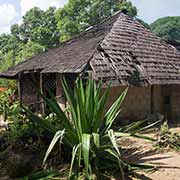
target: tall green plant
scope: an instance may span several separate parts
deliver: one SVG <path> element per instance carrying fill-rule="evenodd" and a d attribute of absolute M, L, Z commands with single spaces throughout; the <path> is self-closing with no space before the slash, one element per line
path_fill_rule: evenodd
<path fill-rule="evenodd" d="M 48 157 L 55 145 L 60 140 L 61 144 L 68 146 L 72 152 L 69 175 L 70 178 L 75 169 L 78 171 L 85 172 L 87 178 L 92 180 L 92 174 L 95 173 L 105 172 L 106 170 L 110 171 L 114 171 L 118 170 L 124 180 L 124 169 L 131 169 L 133 165 L 131 166 L 122 160 L 121 154 L 118 146 L 116 140 L 117 137 L 128 136 L 136 136 L 133 128 L 133 133 L 127 132 L 116 133 L 111 129 L 113 123 L 119 114 L 121 105 L 127 93 L 128 89 L 125 90 L 117 99 L 110 108 L 106 112 L 106 104 L 108 97 L 110 89 L 110 84 L 103 94 L 102 89 L 102 83 L 97 84 L 90 77 L 85 84 L 81 78 L 75 82 L 74 90 L 73 88 L 72 90 L 64 79 L 62 83 L 65 95 L 68 103 L 69 109 L 69 113 L 64 112 L 59 106 L 55 98 L 49 99 L 44 96 L 43 97 L 45 101 L 49 106 L 51 110 L 56 116 L 58 122 L 58 126 L 54 126 L 47 123 L 44 119 L 39 117 L 27 110 L 27 114 L 29 118 L 33 121 L 36 127 L 42 127 L 46 128 L 49 132 L 56 133 L 46 153 L 43 163 L 44 166 Z"/>

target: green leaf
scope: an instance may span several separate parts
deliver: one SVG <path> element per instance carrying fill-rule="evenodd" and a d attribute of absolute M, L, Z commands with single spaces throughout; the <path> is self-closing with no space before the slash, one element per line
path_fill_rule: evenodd
<path fill-rule="evenodd" d="M 131 168 L 131 170 L 143 170 L 141 169 L 148 170 L 153 170 L 157 167 L 155 165 L 143 163 L 129 163 L 129 165 Z"/>
<path fill-rule="evenodd" d="M 69 173 L 69 179 L 71 177 L 72 173 L 72 171 L 75 159 L 76 155 L 78 150 L 81 145 L 82 144 L 78 144 L 78 145 L 73 147 L 72 154 L 71 163 Z M 77 157 L 80 159 L 81 159 L 81 157 Z"/>
<path fill-rule="evenodd" d="M 103 131 L 106 131 L 104 132 L 108 131 L 116 117 L 117 117 L 117 113 L 119 110 L 121 105 L 124 100 L 128 90 L 128 88 L 126 88 L 126 89 L 117 99 L 109 109 L 105 115 L 105 123 L 104 123 L 105 125 L 103 129 Z"/>
<path fill-rule="evenodd" d="M 91 148 L 90 145 L 90 141 L 91 135 L 89 134 L 83 134 L 82 137 L 82 152 L 85 166 L 87 174 L 88 174 L 92 173 L 88 171 L 92 168 L 89 167 L 91 166 L 89 161 L 89 157 L 90 149 Z"/>
<path fill-rule="evenodd" d="M 51 152 L 58 140 L 60 140 L 61 144 L 62 143 L 63 135 L 64 137 L 65 130 L 61 130 L 63 131 L 58 131 L 55 135 L 49 146 L 44 158 L 43 162 L 43 166 L 44 166 L 47 159 Z"/>
<path fill-rule="evenodd" d="M 106 104 L 110 90 L 110 86 L 111 82 L 110 82 L 104 93 L 100 99 L 101 100 L 97 99 L 96 98 L 97 109 L 95 117 L 95 121 L 93 125 L 93 132 L 98 132 L 101 128 L 101 126 L 103 126 L 105 122 L 104 121 L 104 116 L 103 118 L 105 108 L 106 106 Z M 98 90 L 98 92 L 102 91 L 102 89 L 100 90 Z M 101 86 L 98 87 L 101 88 Z"/>
<path fill-rule="evenodd" d="M 97 149 L 98 148 L 100 147 L 100 135 L 96 133 L 92 133 L 92 138 L 93 136 L 94 143 Z"/>
<path fill-rule="evenodd" d="M 49 131 L 49 132 L 53 134 L 57 132 L 56 131 L 59 129 L 57 127 L 51 124 L 44 119 L 36 115 L 24 107 L 22 105 L 22 107 L 26 113 L 28 118 L 31 120 L 36 127 L 40 127 L 45 129 Z"/>
<path fill-rule="evenodd" d="M 120 158 L 121 154 L 120 156 L 120 152 L 118 148 L 118 147 L 115 136 L 114 135 L 114 131 L 113 130 L 109 130 L 108 133 L 108 135 L 113 146 Z"/>
<path fill-rule="evenodd" d="M 157 140 L 151 137 L 140 134 L 134 133 L 136 134 L 131 133 L 133 134 L 129 133 L 126 133 L 116 132 L 114 134 L 115 136 L 120 138 L 121 137 L 134 137 L 139 138 L 144 140 L 155 141 Z"/>
<path fill-rule="evenodd" d="M 111 155 L 117 159 L 117 163 L 118 163 L 122 178 L 122 180 L 125 180 L 123 166 L 124 168 L 123 164 L 124 165 L 123 161 L 119 159 L 121 158 L 119 156 L 117 152 L 118 151 L 114 151 L 111 149 L 106 149 L 105 151 L 109 153 Z"/>
<path fill-rule="evenodd" d="M 59 175 L 59 172 L 57 171 L 39 171 L 41 172 L 37 172 L 29 176 L 24 177 L 19 180 L 47 180 L 51 178 Z"/>

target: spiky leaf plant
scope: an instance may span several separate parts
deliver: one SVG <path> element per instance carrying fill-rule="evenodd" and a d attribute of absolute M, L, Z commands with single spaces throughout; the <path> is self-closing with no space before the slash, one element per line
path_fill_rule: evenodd
<path fill-rule="evenodd" d="M 90 76 L 86 82 L 86 84 L 80 77 L 75 84 L 74 89 L 71 89 L 65 80 L 62 81 L 64 91 L 68 104 L 69 113 L 63 111 L 58 104 L 55 98 L 48 99 L 42 95 L 45 101 L 51 109 L 52 113 L 56 114 L 58 125 L 54 126 L 52 124 L 48 124 L 44 119 L 39 117 L 27 110 L 26 111 L 28 116 L 34 123 L 36 127 L 42 127 L 52 133 L 55 133 L 54 137 L 46 153 L 43 163 L 44 165 L 48 157 L 55 145 L 59 141 L 70 148 L 72 152 L 70 166 L 69 177 L 71 177 L 74 172 L 85 172 L 86 178 L 93 179 L 91 174 L 100 174 L 106 172 L 112 172 L 119 171 L 123 180 L 124 178 L 124 171 L 127 171 L 134 167 L 141 167 L 141 165 L 130 165 L 123 161 L 121 155 L 119 148 L 116 141 L 117 137 L 132 136 L 144 138 L 148 138 L 139 134 L 137 136 L 134 130 L 131 134 L 131 127 L 128 125 L 129 131 L 124 130 L 121 132 L 115 132 L 111 129 L 113 123 L 119 114 L 121 105 L 127 93 L 128 89 L 125 90 L 117 99 L 110 108 L 106 112 L 106 104 L 110 89 L 110 84 L 103 92 L 102 83 L 96 84 Z M 143 163 L 143 168 L 146 167 Z"/>

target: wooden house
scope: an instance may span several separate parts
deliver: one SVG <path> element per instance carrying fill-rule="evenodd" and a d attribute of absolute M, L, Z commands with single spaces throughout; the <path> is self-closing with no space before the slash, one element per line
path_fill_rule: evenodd
<path fill-rule="evenodd" d="M 37 102 L 42 100 L 38 94 L 39 90 L 47 96 L 48 96 L 47 86 L 58 98 L 59 103 L 63 106 L 65 103 L 61 81 L 62 76 L 65 76 L 68 81 L 72 86 L 77 76 L 88 71 L 92 72 L 93 78 L 97 81 L 102 80 L 105 87 L 111 79 L 112 85 L 108 104 L 110 105 L 117 97 L 121 93 L 125 87 L 129 86 L 128 94 L 123 105 L 123 109 L 120 116 L 132 119 L 142 119 L 152 113 L 159 113 L 167 115 L 169 119 L 176 121 L 180 119 L 180 52 L 174 47 L 153 34 L 150 30 L 146 28 L 135 19 L 119 11 L 118 13 L 82 33 L 78 36 L 67 41 L 54 48 L 50 49 L 46 52 L 35 56 L 15 66 L 0 74 L 1 78 L 17 79 L 19 86 L 19 93 L 20 101 L 26 105 L 30 105 L 35 109 L 44 109 L 43 105 L 39 106 Z"/>

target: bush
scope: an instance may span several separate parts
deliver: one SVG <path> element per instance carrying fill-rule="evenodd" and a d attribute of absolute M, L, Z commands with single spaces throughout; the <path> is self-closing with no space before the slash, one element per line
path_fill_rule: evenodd
<path fill-rule="evenodd" d="M 20 105 L 16 98 L 15 92 L 16 90 L 12 88 L 11 88 L 6 91 L 0 93 L 0 100 L 1 98 L 0 105 L 0 115 L 3 116 L 3 119 L 6 120 L 12 121 L 19 116 L 20 109 Z"/>

